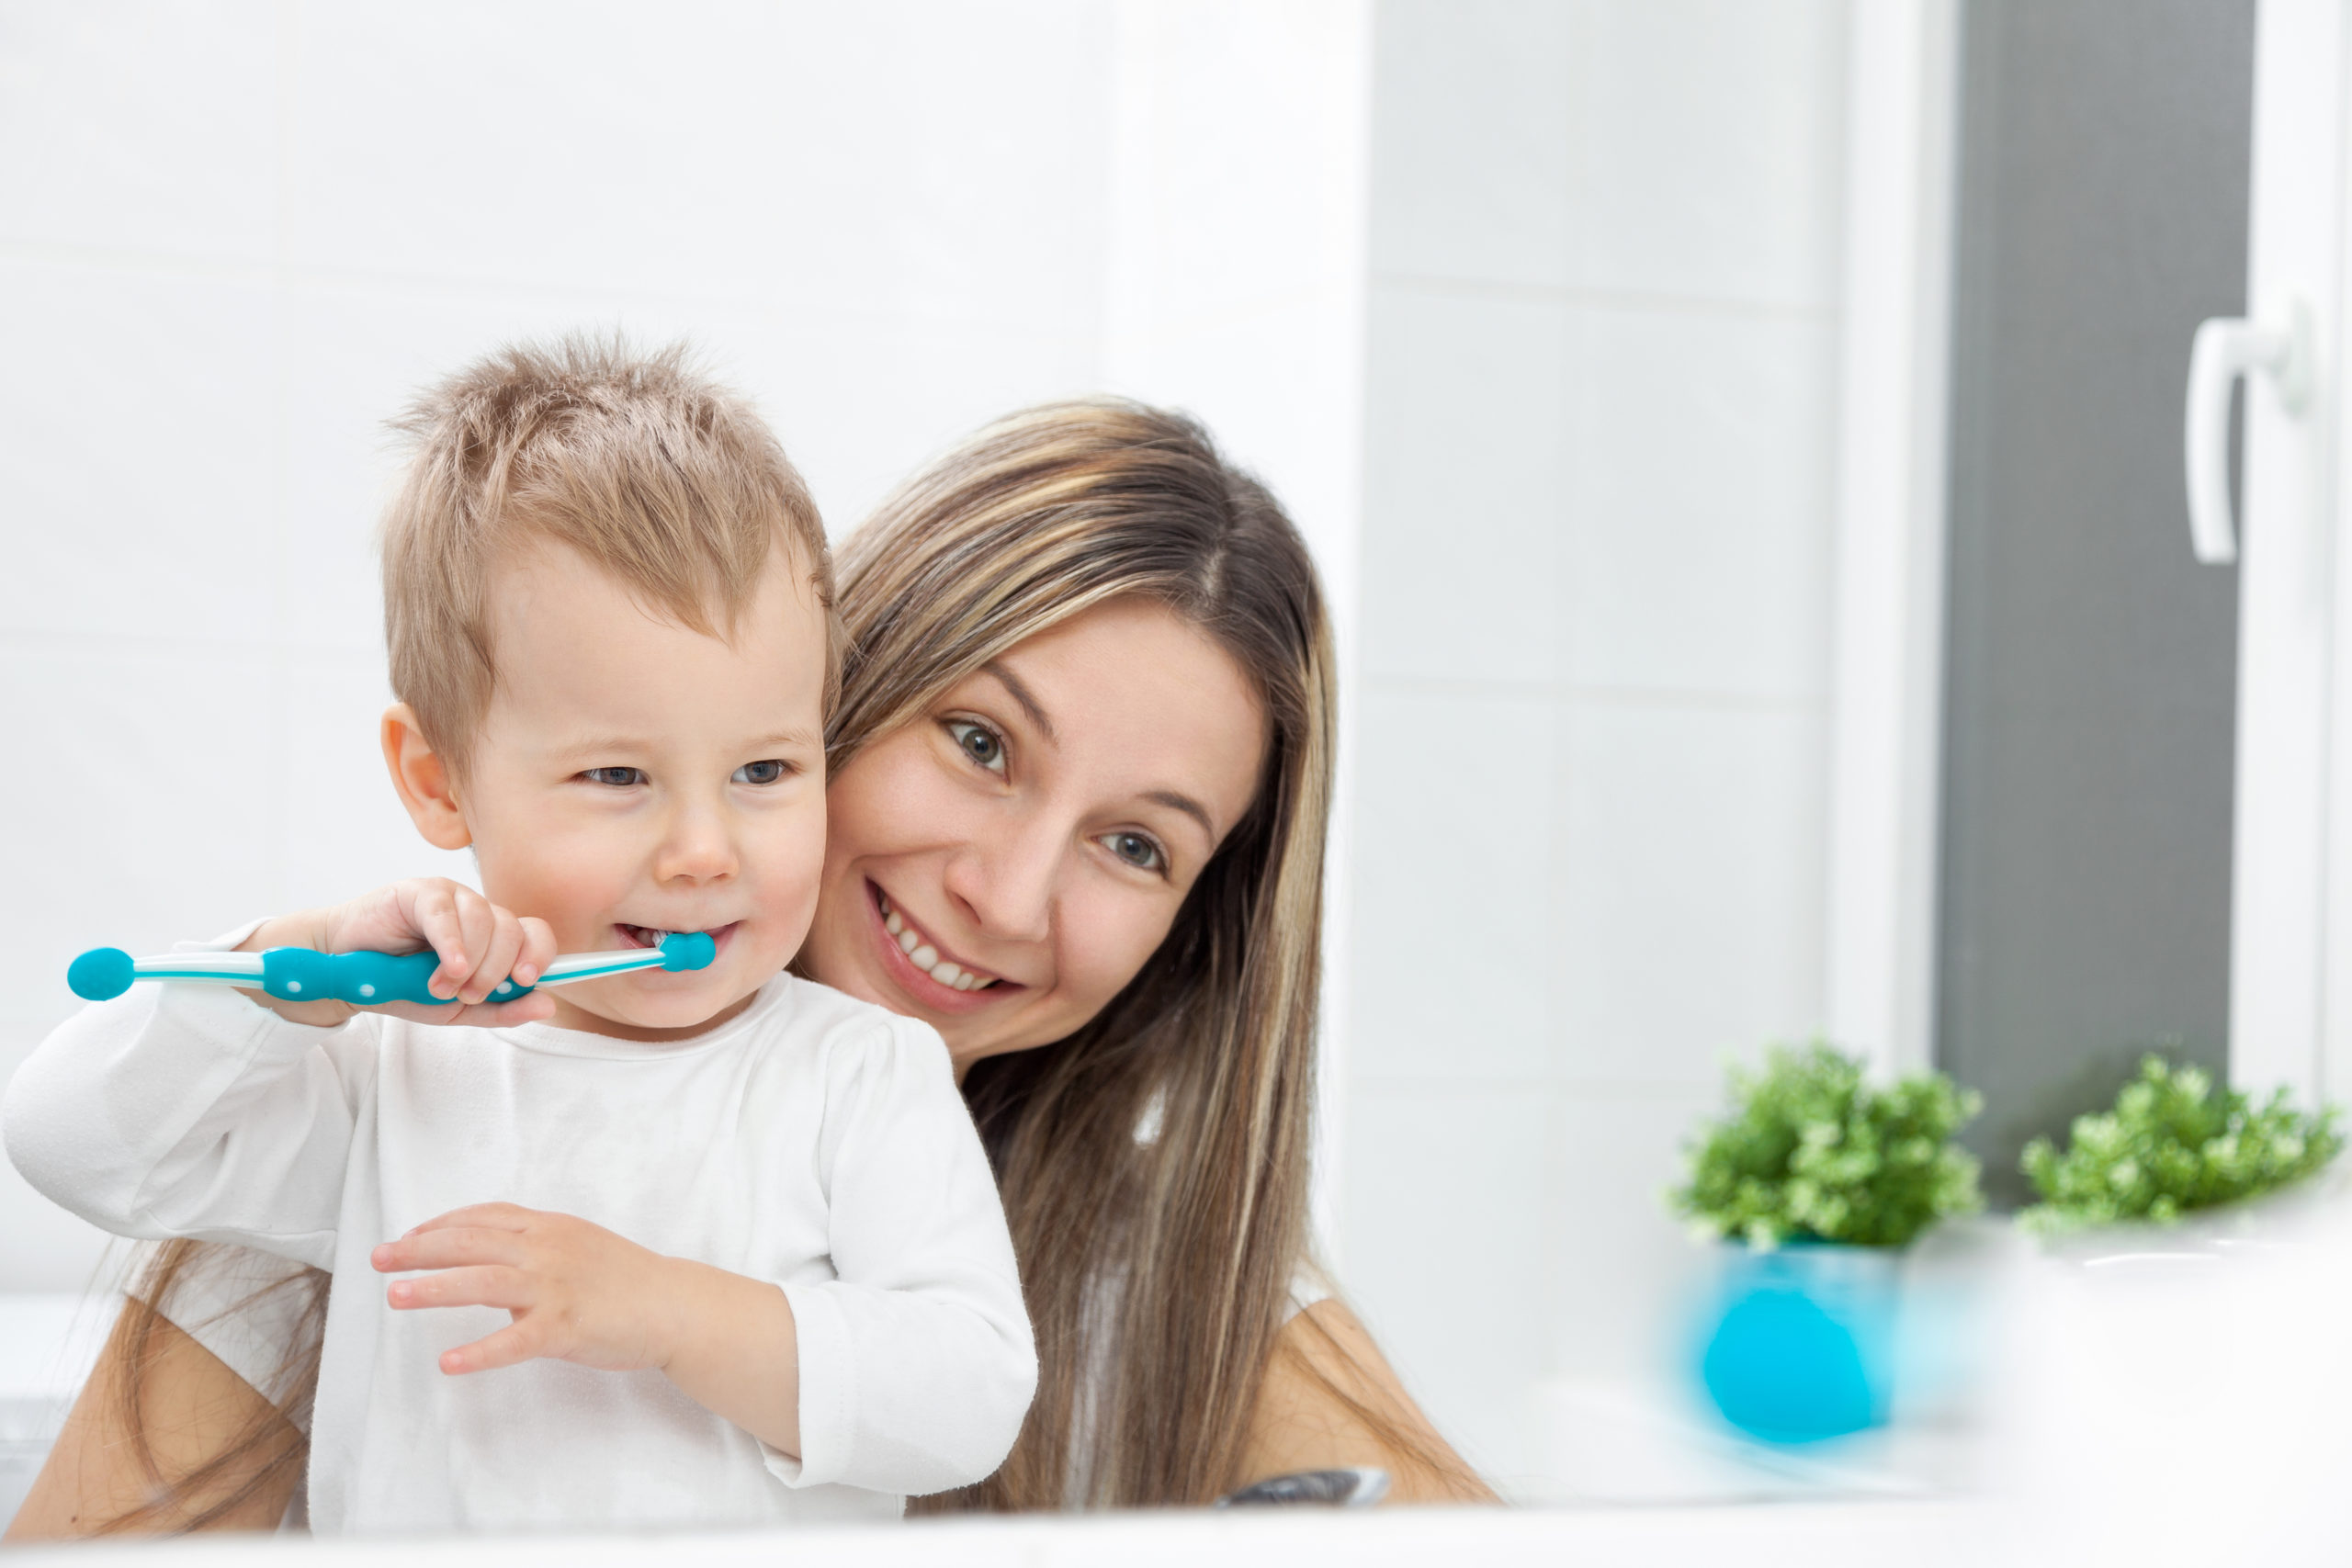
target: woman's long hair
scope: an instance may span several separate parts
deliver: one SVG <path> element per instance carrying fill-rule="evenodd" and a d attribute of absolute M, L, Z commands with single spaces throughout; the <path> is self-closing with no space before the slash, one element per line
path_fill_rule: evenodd
<path fill-rule="evenodd" d="M 829 728 L 829 763 L 838 773 L 866 745 L 919 718 L 944 692 L 1024 640 L 1114 599 L 1156 602 L 1213 638 L 1250 678 L 1263 706 L 1269 749 L 1257 797 L 1195 883 L 1161 946 L 1103 1011 L 1063 1041 L 978 1062 L 964 1090 L 999 1178 L 1041 1359 L 1038 1395 L 1006 1464 L 982 1483 L 915 1505 L 922 1511 L 1198 1504 L 1231 1488 L 1306 1248 L 1325 839 L 1332 788 L 1335 708 L 1331 629 L 1312 562 L 1297 533 L 1263 486 L 1225 463 L 1201 427 L 1182 416 L 1117 400 L 1091 400 L 1038 407 L 986 428 L 899 488 L 838 551 L 838 601 L 848 634 L 842 694 Z M 254 1493 L 250 1484 L 217 1491 L 242 1457 L 274 1475 L 305 1456 L 284 1422 L 264 1421 L 203 1470 L 215 1493 L 157 1473 L 141 1430 L 139 1385 L 160 1302 L 197 1244 L 164 1247 L 109 1342 L 130 1432 L 167 1502 L 119 1522 L 200 1528 Z M 1404 1459 L 1445 1474 L 1459 1467 L 1392 1417 L 1321 1378 L 1331 1393 Z M 315 1338 L 280 1381 L 303 1387 L 316 1375 Z M 293 1284 L 323 1296 L 324 1274 Z"/>
<path fill-rule="evenodd" d="M 181 1287 L 198 1272 L 232 1260 L 233 1248 L 181 1238 L 152 1249 L 132 1281 L 91 1380 L 112 1408 L 104 1414 L 125 1437 L 129 1459 L 137 1468 L 141 1502 L 96 1526 L 92 1533 L 192 1532 L 218 1524 L 263 1495 L 274 1495 L 303 1473 L 310 1450 L 306 1433 L 280 1413 L 308 1407 L 317 1381 L 330 1275 L 319 1269 L 286 1265 L 287 1272 L 226 1306 L 228 1314 L 254 1311 L 274 1295 L 288 1298 L 273 1316 L 291 1326 L 285 1359 L 264 1394 L 271 1403 L 254 1402 L 242 1423 L 214 1452 L 188 1468 L 167 1472 L 148 1427 L 148 1382 L 172 1344 L 164 1332 Z"/>
<path fill-rule="evenodd" d="M 1039 407 L 987 428 L 897 491 L 839 550 L 838 582 L 848 637 L 843 698 L 829 731 L 829 764 L 838 773 L 867 744 L 918 719 L 948 690 L 1017 645 L 1109 601 L 1146 600 L 1165 607 L 1222 647 L 1252 683 L 1264 710 L 1269 748 L 1256 799 L 1198 878 L 1159 949 L 1103 1011 L 1063 1041 L 978 1061 L 964 1090 L 998 1174 L 1041 1357 L 1039 1393 L 1010 1459 L 989 1480 L 925 1506 L 1002 1508 L 1203 1503 L 1229 1487 L 1306 1244 L 1325 838 L 1332 787 L 1335 705 L 1330 626 L 1312 564 L 1299 536 L 1264 487 L 1224 463 L 1201 428 L 1182 417 L 1124 401 L 1091 400 Z"/>

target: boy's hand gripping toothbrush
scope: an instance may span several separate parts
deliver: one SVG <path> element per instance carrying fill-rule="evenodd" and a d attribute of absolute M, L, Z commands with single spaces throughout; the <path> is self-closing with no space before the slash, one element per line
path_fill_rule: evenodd
<path fill-rule="evenodd" d="M 91 1000 L 110 1000 L 141 980 L 194 981 L 257 988 L 277 998 L 292 1001 L 336 1000 L 362 1008 L 401 1002 L 444 1007 L 455 998 L 433 995 L 426 987 L 441 962 L 433 950 L 399 954 L 366 951 L 332 953 L 285 945 L 255 953 L 183 953 L 138 959 L 115 947 L 85 951 L 69 964 L 68 984 L 76 996 Z M 672 973 L 703 969 L 714 960 L 716 943 L 707 932 L 666 932 L 658 947 L 566 954 L 552 959 L 534 986 L 518 986 L 511 977 L 502 980 L 485 998 L 489 1003 L 511 1001 L 543 987 L 657 967 Z"/>

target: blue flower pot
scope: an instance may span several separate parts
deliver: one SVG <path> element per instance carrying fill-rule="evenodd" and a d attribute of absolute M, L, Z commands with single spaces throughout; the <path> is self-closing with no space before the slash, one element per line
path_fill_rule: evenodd
<path fill-rule="evenodd" d="M 1844 1436 L 1885 1423 L 1890 1406 L 1901 1259 L 1898 1250 L 1797 1242 L 1768 1254 L 1727 1247 L 1720 1289 L 1699 1356 L 1699 1379 L 1723 1417 L 1746 1434 L 1775 1443 L 1801 1443 Z"/>

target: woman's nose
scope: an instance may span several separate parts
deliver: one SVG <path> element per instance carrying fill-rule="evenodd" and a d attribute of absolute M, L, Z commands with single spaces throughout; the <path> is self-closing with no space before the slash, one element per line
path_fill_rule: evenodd
<path fill-rule="evenodd" d="M 977 925 L 989 937 L 1010 942 L 1043 942 L 1050 933 L 1054 889 L 1060 871 L 1063 836 L 1054 825 L 1035 820 L 1012 819 L 1001 824 L 997 831 L 973 840 L 949 860 L 945 878 L 947 893 L 965 907 Z"/>

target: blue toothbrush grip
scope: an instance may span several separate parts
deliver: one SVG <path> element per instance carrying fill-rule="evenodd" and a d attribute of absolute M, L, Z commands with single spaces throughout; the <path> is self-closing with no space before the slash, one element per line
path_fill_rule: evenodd
<path fill-rule="evenodd" d="M 441 964 L 433 951 L 399 954 L 366 951 L 339 953 L 323 953 L 300 947 L 278 947 L 263 952 L 262 989 L 275 998 L 295 1001 L 333 999 L 365 1008 L 403 1001 L 427 1006 L 447 1006 L 453 998 L 432 994 L 426 984 Z M 500 1003 L 527 994 L 532 987 L 517 987 L 511 979 L 502 980 L 488 1000 Z"/>

